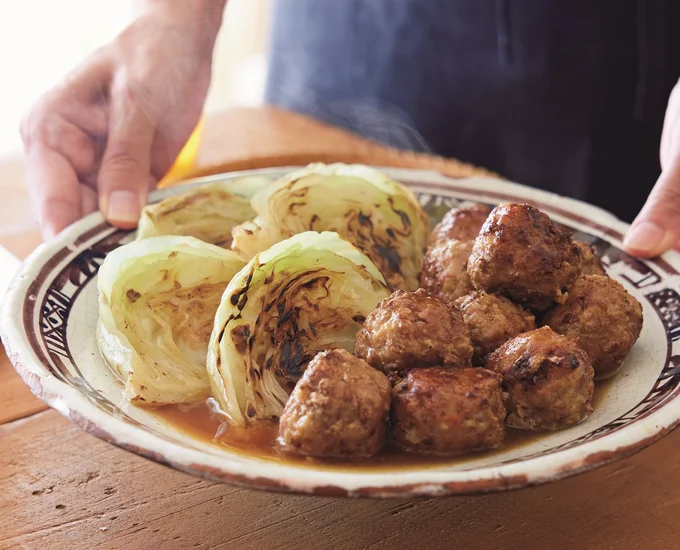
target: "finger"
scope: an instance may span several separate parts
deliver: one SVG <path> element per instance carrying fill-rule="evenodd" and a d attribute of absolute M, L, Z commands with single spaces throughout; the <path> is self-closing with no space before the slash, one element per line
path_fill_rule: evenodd
<path fill-rule="evenodd" d="M 54 113 L 47 115 L 37 130 L 37 139 L 49 149 L 60 152 L 72 165 L 82 179 L 90 175 L 96 170 L 96 148 L 91 137 L 81 129 L 58 114 Z"/>
<path fill-rule="evenodd" d="M 673 89 L 671 93 L 665 115 L 660 147 L 660 158 L 662 169 L 665 169 L 672 160 L 674 156 L 673 145 L 680 142 L 678 134 L 678 120 L 680 117 L 680 81 Z"/>
<path fill-rule="evenodd" d="M 24 132 L 27 160 L 27 179 L 32 198 L 33 210 L 39 222 L 44 240 L 49 240 L 65 227 L 92 209 L 84 210 L 83 195 L 78 188 L 78 182 L 87 182 L 94 179 L 97 167 L 95 143 L 88 134 L 55 112 L 48 112 L 40 118 L 35 117 L 30 132 Z"/>
<path fill-rule="evenodd" d="M 34 211 L 39 223 L 44 240 L 50 240 L 65 227 L 81 218 L 81 200 L 80 187 L 77 175 L 72 165 L 63 155 L 41 144 L 37 144 L 27 151 L 26 175 Z"/>
<path fill-rule="evenodd" d="M 662 173 L 649 196 L 645 205 L 633 223 L 624 241 L 624 245 L 628 251 L 635 255 L 643 257 L 654 257 L 676 246 L 680 241 L 680 157 L 676 157 Z"/>
<path fill-rule="evenodd" d="M 119 86 L 111 93 L 109 120 L 109 134 L 98 177 L 99 197 L 99 205 L 105 217 L 113 224 L 123 228 L 134 228 L 137 224 L 142 206 L 146 203 L 150 170 L 150 160 L 155 128 L 145 111 L 136 99 L 134 89 Z"/>
<path fill-rule="evenodd" d="M 98 201 L 96 191 L 90 184 L 81 182 L 80 189 L 81 215 L 86 215 L 98 210 Z"/>
<path fill-rule="evenodd" d="M 106 91 L 111 78 L 110 63 L 101 56 L 95 56 L 73 71 L 62 83 L 51 90 L 40 99 L 23 119 L 21 123 L 21 133 L 27 148 L 33 141 L 42 134 L 38 131 L 48 116 L 59 113 L 60 117 L 93 137 L 104 135 L 106 130 L 108 96 Z"/>
<path fill-rule="evenodd" d="M 182 149 L 184 142 L 175 139 L 163 134 L 157 133 L 157 138 L 154 143 L 152 153 L 151 172 L 156 180 L 161 180 L 171 168 Z"/>

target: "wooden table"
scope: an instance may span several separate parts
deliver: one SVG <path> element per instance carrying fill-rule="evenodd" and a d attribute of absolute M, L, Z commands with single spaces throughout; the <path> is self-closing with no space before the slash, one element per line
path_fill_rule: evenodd
<path fill-rule="evenodd" d="M 581 549 L 680 549 L 680 461 L 675 453 L 680 450 L 680 430 L 633 457 L 561 482 L 509 493 L 480 496 L 416 500 L 352 500 L 271 494 L 199 480 L 123 451 L 80 430 L 31 395 L 0 350 L 0 549 L 271 549 L 493 548 L 497 549 L 548 548 Z M 312 158 L 407 166 L 433 166 L 453 174 L 473 173 L 474 168 L 454 162 L 390 150 L 290 113 L 263 109 L 234 111 L 208 119 L 200 165 L 243 168 L 304 162 Z M 39 241 L 35 227 L 30 221 L 20 162 L 0 170 L 0 243 L 23 258 Z"/>

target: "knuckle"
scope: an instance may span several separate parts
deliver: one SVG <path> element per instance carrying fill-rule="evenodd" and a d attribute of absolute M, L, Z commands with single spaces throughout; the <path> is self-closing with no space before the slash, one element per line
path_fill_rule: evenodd
<path fill-rule="evenodd" d="M 63 124 L 63 120 L 56 112 L 48 110 L 44 108 L 38 108 L 27 115 L 21 123 L 21 132 L 22 138 L 26 147 L 30 148 L 36 144 L 40 144 L 55 150 L 59 149 L 59 145 L 64 143 L 68 136 Z M 81 142 L 80 147 L 84 146 Z"/>
<path fill-rule="evenodd" d="M 672 185 L 667 185 L 663 187 L 660 191 L 660 195 L 663 200 L 669 200 L 676 203 L 680 203 L 680 182 L 677 182 Z"/>
<path fill-rule="evenodd" d="M 145 85 L 144 78 L 140 78 L 134 75 L 132 68 L 126 65 L 122 65 L 117 71 L 111 87 L 111 92 L 127 101 L 135 102 L 144 90 L 148 88 L 148 84 Z"/>
<path fill-rule="evenodd" d="M 139 172 L 145 169 L 141 161 L 136 155 L 132 154 L 130 146 L 124 142 L 109 145 L 101 170 L 103 172 L 126 173 L 135 172 Z"/>
<path fill-rule="evenodd" d="M 47 132 L 46 127 L 49 116 L 49 112 L 42 102 L 39 102 L 21 119 L 20 130 L 23 141 L 28 148 L 36 142 L 40 142 L 45 136 Z"/>
<path fill-rule="evenodd" d="M 20 133 L 25 145 L 28 148 L 37 143 L 45 145 L 52 148 L 59 139 L 55 134 L 60 134 L 60 129 L 63 124 L 63 120 L 59 112 L 59 102 L 49 93 L 39 99 L 22 119 L 20 125 Z"/>
<path fill-rule="evenodd" d="M 671 211 L 676 214 L 680 215 L 680 189 L 671 187 L 668 187 L 661 190 L 657 198 L 657 202 L 666 209 Z"/>
<path fill-rule="evenodd" d="M 650 198 L 648 206 L 652 211 L 656 212 L 666 218 L 680 219 L 680 186 L 668 184 L 655 190 Z"/>

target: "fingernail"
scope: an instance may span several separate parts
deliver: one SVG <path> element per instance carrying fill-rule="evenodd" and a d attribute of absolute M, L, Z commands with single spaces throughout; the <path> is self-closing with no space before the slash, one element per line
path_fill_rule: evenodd
<path fill-rule="evenodd" d="M 643 221 L 630 229 L 624 240 L 624 245 L 628 248 L 640 252 L 648 252 L 657 250 L 659 246 L 666 237 L 666 231 L 651 221 Z"/>
<path fill-rule="evenodd" d="M 139 199 L 137 194 L 131 191 L 125 190 L 117 190 L 112 192 L 109 197 L 107 209 L 107 213 L 109 221 L 114 221 L 128 223 L 136 223 L 139 218 L 140 210 Z"/>

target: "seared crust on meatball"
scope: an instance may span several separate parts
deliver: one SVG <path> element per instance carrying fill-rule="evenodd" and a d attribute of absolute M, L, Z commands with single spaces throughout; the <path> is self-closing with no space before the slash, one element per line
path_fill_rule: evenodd
<path fill-rule="evenodd" d="M 285 450 L 308 456 L 321 457 L 366 457 L 376 455 L 384 445 L 389 415 L 391 385 L 385 376 L 345 350 L 332 350 L 318 353 L 308 366 L 292 393 L 280 418 L 279 429 L 279 440 Z"/>
<path fill-rule="evenodd" d="M 449 455 L 468 451 L 495 448 L 502 442 L 504 435 L 504 420 L 506 413 L 503 403 L 499 377 L 488 371 L 474 368 L 460 369 L 428 368 L 410 371 L 405 378 L 394 387 L 392 393 L 392 415 L 393 437 L 397 446 L 406 451 L 426 454 Z"/>
<path fill-rule="evenodd" d="M 470 365 L 473 350 L 468 330 L 459 311 L 455 308 L 451 308 L 424 290 L 419 288 L 416 292 L 397 291 L 383 301 L 369 314 L 356 338 L 355 354 L 377 369 L 385 372 L 437 365 L 466 367 Z"/>
<path fill-rule="evenodd" d="M 580 250 L 582 259 L 581 269 L 582 275 L 606 275 L 606 272 L 599 257 L 592 246 L 586 243 L 578 241 L 573 241 Z"/>
<path fill-rule="evenodd" d="M 473 248 L 474 241 L 445 240 L 437 243 L 429 248 L 425 255 L 420 275 L 420 285 L 434 295 L 446 302 L 452 302 L 474 290 L 468 274 L 468 259 Z"/>
<path fill-rule="evenodd" d="M 473 364 L 480 366 L 484 364 L 488 355 L 510 339 L 519 334 L 535 329 L 536 325 L 534 316 L 522 307 L 501 296 L 489 294 L 483 291 L 476 291 L 456 301 L 456 305 L 460 308 L 465 322 L 470 332 L 472 342 L 474 349 Z"/>
<path fill-rule="evenodd" d="M 545 316 L 544 322 L 557 332 L 577 340 L 590 357 L 597 377 L 605 378 L 614 374 L 620 367 L 641 333 L 643 322 L 642 305 L 617 281 L 607 276 L 589 275 L 580 278 L 571 287 L 567 301 L 563 304 L 557 306 Z"/>
<path fill-rule="evenodd" d="M 434 228 L 430 236 L 429 243 L 433 244 L 437 242 L 449 240 L 460 240 L 465 241 L 475 239 L 479 233 L 484 223 L 492 209 L 482 204 L 478 204 L 473 206 L 465 208 L 453 208 L 446 213 L 440 222 Z"/>
<path fill-rule="evenodd" d="M 535 430 L 558 430 L 578 423 L 592 412 L 592 399 L 594 388 L 594 372 L 588 356 L 575 340 L 557 334 L 548 327 L 543 327 L 518 336 L 504 344 L 488 357 L 486 368 L 502 375 L 506 409 L 508 413 L 506 424 L 515 428 Z"/>
<path fill-rule="evenodd" d="M 580 273 L 581 261 L 580 251 L 569 236 L 554 225 L 548 216 L 534 207 L 524 204 L 504 204 L 495 208 L 489 216 L 476 240 L 468 262 L 468 273 L 475 288 L 504 295 L 513 301 L 535 311 L 543 311 L 556 302 L 561 304 L 566 298 L 566 291 Z"/>

